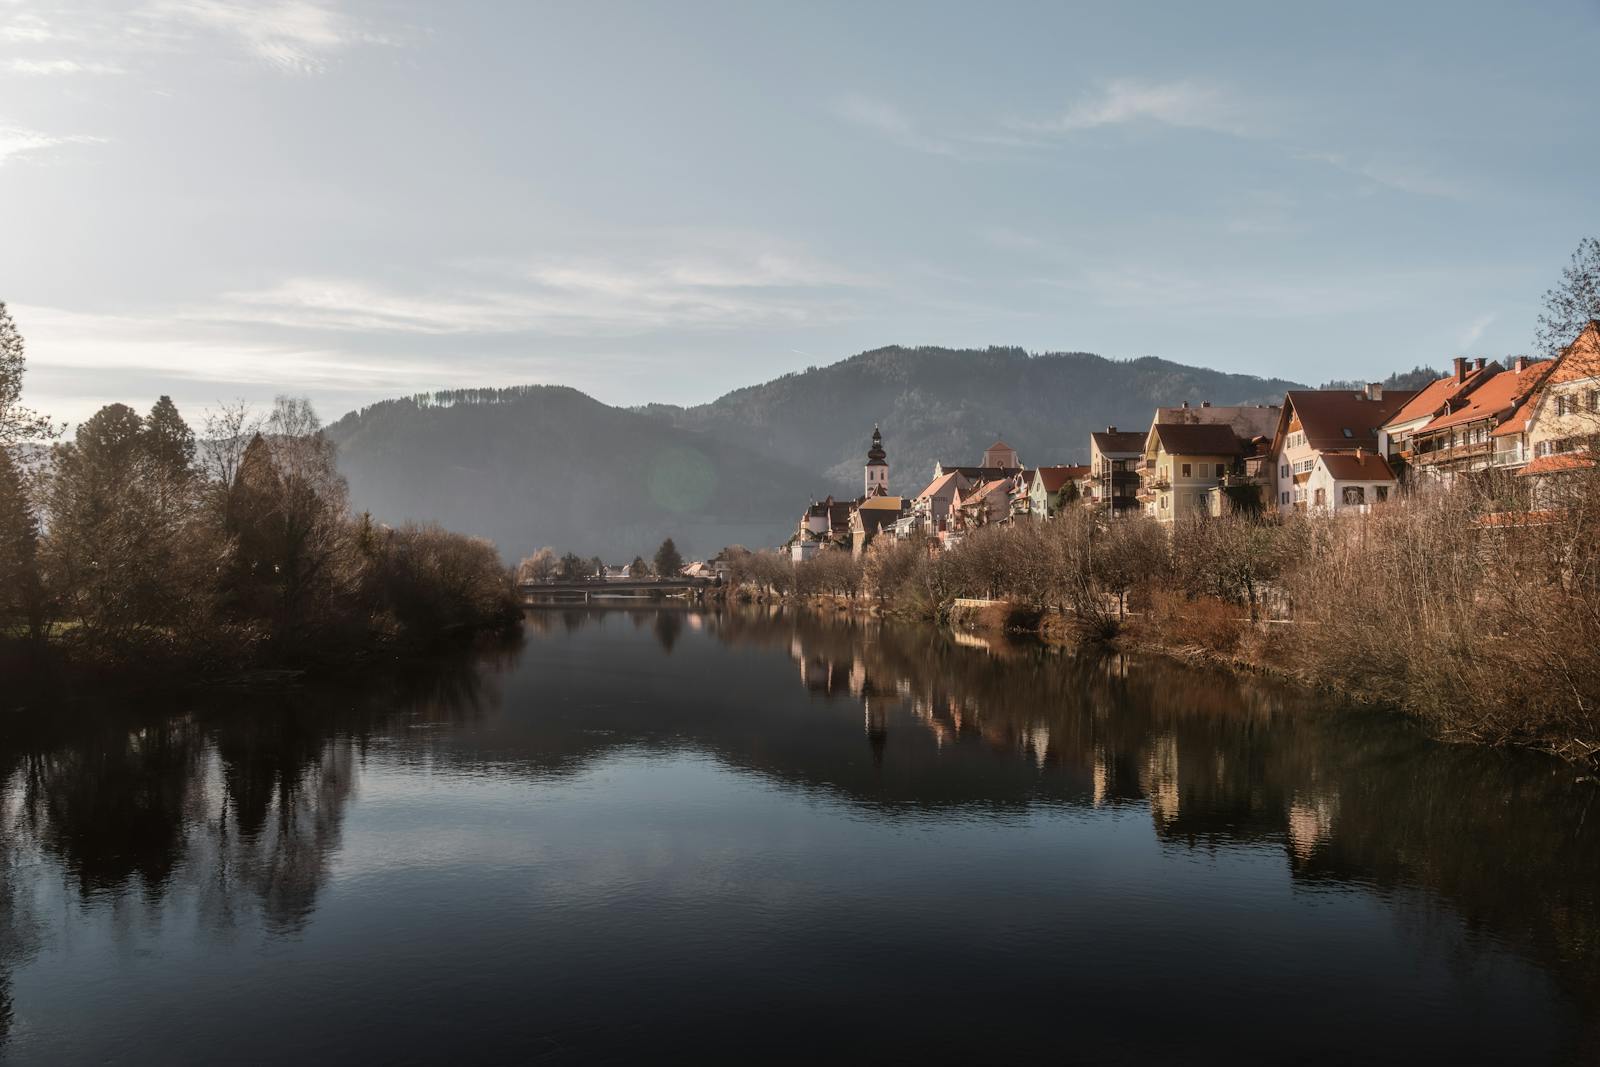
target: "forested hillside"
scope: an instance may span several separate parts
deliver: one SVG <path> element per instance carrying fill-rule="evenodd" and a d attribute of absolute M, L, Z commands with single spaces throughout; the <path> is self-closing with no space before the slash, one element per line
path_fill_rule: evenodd
<path fill-rule="evenodd" d="M 543 386 L 455 391 L 383 402 L 344 417 L 331 427 L 355 506 L 385 521 L 428 520 L 494 539 L 509 560 L 545 545 L 625 561 L 671 535 L 690 556 L 704 556 L 727 544 L 773 545 L 786 538 L 805 503 L 815 495 L 857 495 L 873 424 L 881 424 L 889 454 L 892 490 L 913 494 L 927 482 L 935 459 L 973 464 L 997 436 L 1017 447 L 1025 464 L 1086 461 L 1089 433 L 1110 424 L 1142 429 L 1160 404 L 1277 402 L 1295 383 L 1188 367 L 1153 358 L 1119 362 L 1080 352 L 1031 356 L 1019 349 L 964 350 L 890 347 L 740 390 L 698 407 L 613 408 L 570 388 Z"/>
<path fill-rule="evenodd" d="M 859 492 L 862 465 L 874 422 L 882 427 L 891 467 L 891 489 L 914 493 L 927 482 L 934 461 L 976 463 L 983 448 L 999 437 L 1016 448 L 1026 464 L 1087 462 L 1089 433 L 1113 423 L 1124 429 L 1147 428 L 1155 407 L 1209 401 L 1217 404 L 1276 403 L 1297 383 L 1190 367 L 1155 358 L 1115 361 L 1087 353 L 1056 353 L 1033 356 L 1018 348 L 958 349 L 892 346 L 863 353 L 832 365 L 731 392 L 713 402 L 687 409 L 658 405 L 645 409 L 662 419 L 822 473 L 833 491 Z"/>
<path fill-rule="evenodd" d="M 329 428 L 350 486 L 352 506 L 387 522 L 434 520 L 460 531 L 493 538 L 509 562 L 546 544 L 620 561 L 651 552 L 665 536 L 672 536 L 686 553 L 705 555 L 728 543 L 774 544 L 786 537 L 810 493 L 822 489 L 820 476 L 638 413 L 610 407 L 568 387 L 539 387 L 458 391 L 383 402 L 347 415 Z"/>

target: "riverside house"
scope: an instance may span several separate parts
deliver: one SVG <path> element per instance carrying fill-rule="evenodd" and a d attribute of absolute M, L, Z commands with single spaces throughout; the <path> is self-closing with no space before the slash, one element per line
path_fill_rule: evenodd
<path fill-rule="evenodd" d="M 1108 426 L 1106 430 L 1091 433 L 1089 468 L 1084 502 L 1108 517 L 1115 517 L 1135 512 L 1139 507 L 1139 479 L 1138 468 L 1143 456 L 1147 432 L 1119 431 L 1116 426 Z"/>
<path fill-rule="evenodd" d="M 1389 459 L 1409 458 L 1412 435 L 1445 411 L 1448 405 L 1460 405 L 1464 398 L 1490 377 L 1504 369 L 1500 364 L 1478 360 L 1475 366 L 1464 357 L 1456 357 L 1452 373 L 1435 380 L 1413 395 L 1379 430 L 1378 449 Z"/>
<path fill-rule="evenodd" d="M 1242 469 L 1244 450 L 1231 425 L 1224 423 L 1157 423 L 1149 429 L 1140 471 L 1141 485 L 1139 496 L 1146 514 L 1167 525 L 1190 515 L 1206 515 L 1212 513 L 1211 490 L 1224 484 L 1231 472 Z"/>
<path fill-rule="evenodd" d="M 1527 460 L 1519 473 L 1533 480 L 1533 497 L 1542 507 L 1559 502 L 1561 481 L 1570 474 L 1594 469 L 1600 442 L 1600 322 L 1591 321 L 1572 343 L 1560 353 L 1535 397 L 1518 413 L 1525 424 L 1519 444 Z M 1511 436 L 1509 431 L 1496 438 L 1496 457 L 1501 454 L 1501 438 Z"/>
<path fill-rule="evenodd" d="M 1537 361 L 1519 357 L 1509 369 L 1492 370 L 1492 366 L 1474 367 L 1490 373 L 1474 390 L 1447 401 L 1439 414 L 1410 435 L 1410 448 L 1399 450 L 1399 461 L 1418 478 L 1451 485 L 1457 477 L 1499 466 L 1515 470 L 1527 461 L 1528 407 L 1554 364 L 1550 360 Z"/>
<path fill-rule="evenodd" d="M 1334 511 L 1350 508 L 1361 509 L 1388 499 L 1396 484 L 1395 476 L 1380 449 L 1381 430 L 1417 393 L 1413 390 L 1386 390 L 1375 382 L 1362 389 L 1295 390 L 1287 393 L 1271 445 L 1267 470 L 1271 472 L 1275 507 L 1282 513 L 1307 510 Z"/>
<path fill-rule="evenodd" d="M 1064 501 L 1075 501 L 1081 495 L 1080 484 L 1089 476 L 1091 469 L 1089 465 L 1058 465 L 1036 468 L 1026 482 L 1026 513 L 1037 520 L 1053 519 Z"/>

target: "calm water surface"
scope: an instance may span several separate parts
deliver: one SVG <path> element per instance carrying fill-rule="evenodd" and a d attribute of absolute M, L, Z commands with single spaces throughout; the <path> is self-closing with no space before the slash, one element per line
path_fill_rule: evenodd
<path fill-rule="evenodd" d="M 0 724 L 0 1057 L 15 1062 L 803 1060 L 1149 1062 L 1593 1062 L 1600 1053 L 1600 788 L 1546 758 L 1433 745 L 1387 716 L 1322 708 L 1302 695 L 1158 663 L 978 647 L 935 632 L 796 616 L 588 611 L 531 613 L 521 645 L 367 684 L 264 695 L 224 693 L 161 708 L 106 705 Z"/>

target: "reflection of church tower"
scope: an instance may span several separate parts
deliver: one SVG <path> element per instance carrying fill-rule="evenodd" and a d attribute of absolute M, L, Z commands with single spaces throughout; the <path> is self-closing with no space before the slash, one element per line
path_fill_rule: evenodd
<path fill-rule="evenodd" d="M 888 466 L 879 428 L 875 426 L 865 468 L 865 481 L 864 496 L 871 497 L 888 495 Z"/>
<path fill-rule="evenodd" d="M 881 704 L 875 708 L 869 695 L 864 698 L 864 725 L 872 755 L 873 767 L 882 767 L 887 739 L 887 717 L 886 710 Z"/>

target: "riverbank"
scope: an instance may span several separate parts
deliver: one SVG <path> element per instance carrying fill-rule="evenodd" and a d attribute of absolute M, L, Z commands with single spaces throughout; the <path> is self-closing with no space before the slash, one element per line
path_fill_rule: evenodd
<path fill-rule="evenodd" d="M 926 539 L 878 539 L 862 556 L 825 552 L 788 570 L 753 566 L 733 579 L 780 596 L 951 624 L 1024 632 L 1058 644 L 1095 644 L 1273 676 L 1409 715 L 1445 740 L 1540 749 L 1581 764 L 1600 763 L 1600 540 L 1600 476 L 1568 482 L 1562 508 L 1535 513 L 1510 511 L 1496 489 L 1415 495 L 1359 515 L 1237 516 L 1164 525 L 1139 517 L 1107 521 L 1086 512 L 1068 512 L 1051 520 L 979 527 L 942 550 Z"/>

